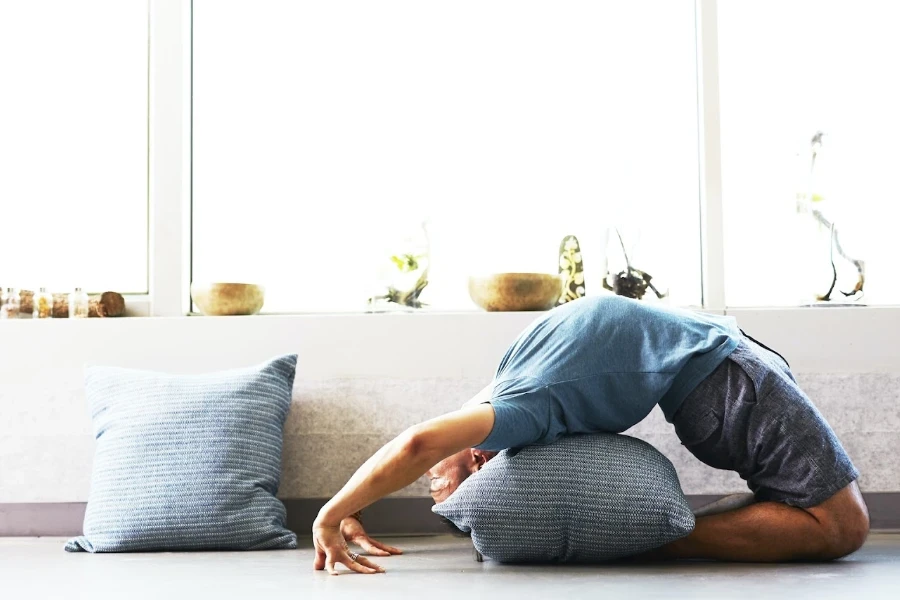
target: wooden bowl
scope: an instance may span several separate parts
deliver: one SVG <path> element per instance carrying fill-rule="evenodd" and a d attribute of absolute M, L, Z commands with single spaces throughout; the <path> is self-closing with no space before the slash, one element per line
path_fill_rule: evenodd
<path fill-rule="evenodd" d="M 557 303 L 563 291 L 563 276 L 544 273 L 500 273 L 483 276 L 470 276 L 468 285 L 470 298 L 479 306 L 488 311 L 540 311 L 552 309 Z"/>
<path fill-rule="evenodd" d="M 191 294 L 194 302 L 203 314 L 211 316 L 240 315 L 253 315 L 260 311 L 264 303 L 264 287 L 255 284 L 235 283 L 201 283 L 193 282 L 191 286 Z"/>

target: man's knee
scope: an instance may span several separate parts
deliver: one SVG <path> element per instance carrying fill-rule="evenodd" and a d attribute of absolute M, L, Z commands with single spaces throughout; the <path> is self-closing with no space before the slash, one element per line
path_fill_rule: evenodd
<path fill-rule="evenodd" d="M 866 540 L 869 532 L 869 519 L 867 513 L 860 509 L 854 509 L 848 513 L 838 516 L 836 522 L 830 525 L 827 529 L 826 548 L 823 558 L 829 560 L 842 558 L 860 549 Z"/>
<path fill-rule="evenodd" d="M 836 494 L 831 498 L 820 505 L 808 510 L 818 520 L 823 530 L 823 545 L 821 558 L 825 560 L 832 560 L 844 557 L 860 549 L 866 540 L 869 532 L 870 526 L 868 511 L 857 485 L 853 483 Z"/>

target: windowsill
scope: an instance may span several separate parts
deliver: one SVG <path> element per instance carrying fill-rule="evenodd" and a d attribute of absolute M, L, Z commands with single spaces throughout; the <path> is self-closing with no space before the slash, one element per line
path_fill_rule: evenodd
<path fill-rule="evenodd" d="M 681 308 L 711 314 L 723 314 L 737 316 L 753 314 L 782 317 L 836 314 L 843 318 L 847 315 L 854 314 L 871 318 L 877 315 L 900 315 L 900 305 L 834 304 L 822 304 L 812 305 L 782 306 L 734 306 L 723 309 L 715 309 L 696 306 L 677 306 Z M 408 316 L 418 318 L 486 318 L 489 314 L 496 318 L 505 318 L 509 315 L 530 315 L 534 317 L 546 311 L 506 312 L 489 312 L 477 308 L 467 309 L 442 309 L 426 307 L 422 309 L 395 310 L 371 312 L 359 311 L 327 311 L 263 312 L 256 315 L 239 317 L 237 318 L 292 318 L 381 317 Z M 199 312 L 193 312 L 182 315 L 161 317 L 152 315 L 152 303 L 151 296 L 146 294 L 125 294 L 126 318 L 179 319 L 202 317 L 214 319 Z"/>
<path fill-rule="evenodd" d="M 426 311 L 413 313 L 342 313 L 266 314 L 238 317 L 208 317 L 186 316 L 160 317 L 136 316 L 111 319 L 65 319 L 63 324 L 25 319 L 17 327 L 13 321 L 0 321 L 0 330 L 8 345 L 36 355 L 49 348 L 59 352 L 76 352 L 91 360 L 137 367 L 158 362 L 161 368 L 207 369 L 248 364 L 276 353 L 300 352 L 315 373 L 357 377 L 404 377 L 411 373 L 457 378 L 459 373 L 476 372 L 489 375 L 509 344 L 541 313 L 534 312 Z M 747 333 L 783 354 L 796 372 L 844 373 L 881 372 L 900 373 L 900 346 L 895 342 L 900 326 L 900 306 L 875 306 L 820 309 L 805 307 L 734 308 L 727 311 Z"/>
<path fill-rule="evenodd" d="M 743 315 L 750 313 L 794 315 L 800 314 L 851 313 L 882 314 L 900 313 L 900 305 L 834 304 L 818 304 L 814 305 L 780 306 L 734 306 L 723 309 L 715 309 L 696 306 L 684 306 L 679 308 L 713 314 Z M 298 318 L 363 316 L 378 317 L 391 316 L 438 317 L 471 315 L 480 315 L 473 318 L 484 318 L 484 315 L 502 315 L 506 314 L 539 315 L 542 311 L 502 313 L 485 311 L 477 308 L 467 309 L 446 309 L 425 308 L 417 309 L 370 312 L 360 311 L 330 311 L 264 312 L 252 317 L 294 317 Z M 157 317 L 152 315 L 152 304 L 150 295 L 124 295 L 126 302 L 126 316 L 132 318 L 138 317 L 149 318 L 183 318 L 206 317 L 201 313 L 195 312 L 173 317 Z"/>
<path fill-rule="evenodd" d="M 299 318 L 322 317 L 378 317 L 407 316 L 419 318 L 434 317 L 450 317 L 470 316 L 474 318 L 483 318 L 489 314 L 501 319 L 504 315 L 539 315 L 548 311 L 525 311 L 491 312 L 478 309 L 442 309 L 427 308 L 421 309 L 369 312 L 361 311 L 332 311 L 262 312 L 252 317 L 294 317 Z M 850 305 L 825 304 L 821 305 L 777 306 L 740 306 L 717 309 L 695 306 L 673 306 L 677 308 L 711 314 L 740 315 L 751 313 L 796 315 L 837 313 L 842 314 L 856 313 L 881 314 L 900 313 L 900 305 Z M 198 312 L 192 312 L 183 317 L 210 317 Z"/>
<path fill-rule="evenodd" d="M 789 306 L 732 306 L 725 309 L 728 313 L 739 311 L 835 311 L 845 310 L 852 311 L 877 310 L 896 310 L 900 309 L 900 304 L 869 305 L 865 304 L 833 304 L 823 303 L 821 304 L 816 304 Z"/>

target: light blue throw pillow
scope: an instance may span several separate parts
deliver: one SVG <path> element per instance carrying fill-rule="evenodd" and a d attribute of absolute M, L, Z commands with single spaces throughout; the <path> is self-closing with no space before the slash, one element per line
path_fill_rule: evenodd
<path fill-rule="evenodd" d="M 290 406 L 297 356 L 282 356 L 259 366 L 202 375 L 172 375 L 110 367 L 89 367 L 86 372 L 86 390 L 97 442 L 89 500 L 84 521 L 84 535 L 67 542 L 66 551 L 113 552 L 171 550 L 243 550 L 296 548 L 296 535 L 285 528 L 286 514 L 283 504 L 276 498 L 281 470 L 283 426 Z"/>
<path fill-rule="evenodd" d="M 450 520 L 463 532 L 470 533 L 475 547 L 484 557 L 507 563 L 601 562 L 632 555 L 658 547 L 690 534 L 695 524 L 694 516 L 681 489 L 676 471 L 670 461 L 648 443 L 624 435 L 594 434 L 565 437 L 550 445 L 503 451 L 467 480 L 445 501 L 432 507 L 434 512 Z"/>

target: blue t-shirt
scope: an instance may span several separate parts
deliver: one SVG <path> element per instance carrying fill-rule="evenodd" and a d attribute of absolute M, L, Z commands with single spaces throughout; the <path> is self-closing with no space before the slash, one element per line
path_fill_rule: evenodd
<path fill-rule="evenodd" d="M 496 373 L 491 400 L 496 417 L 490 436 L 477 448 L 495 450 L 551 443 L 563 435 L 580 433 L 621 432 L 643 420 L 658 403 L 670 422 L 686 396 L 722 362 L 738 345 L 741 335 L 734 319 L 651 305 L 616 295 L 582 298 L 551 310 L 527 328 L 507 351 Z"/>

